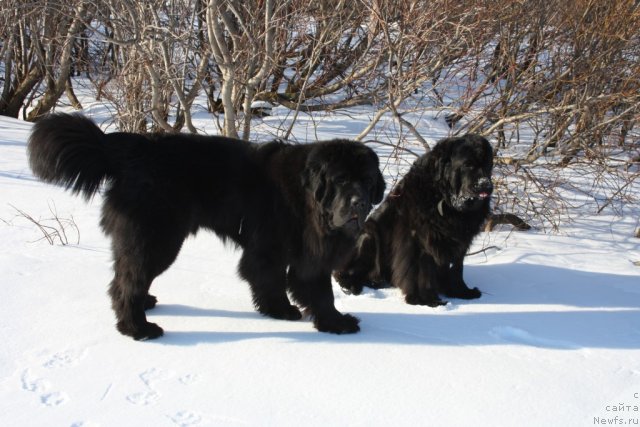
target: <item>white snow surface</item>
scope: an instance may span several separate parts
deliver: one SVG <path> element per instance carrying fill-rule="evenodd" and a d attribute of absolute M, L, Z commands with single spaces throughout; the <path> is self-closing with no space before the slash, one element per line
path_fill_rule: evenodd
<path fill-rule="evenodd" d="M 465 280 L 485 293 L 476 301 L 453 300 L 439 309 L 406 305 L 398 289 L 370 290 L 359 296 L 347 296 L 334 284 L 337 309 L 361 318 L 361 333 L 341 336 L 317 332 L 309 319 L 292 322 L 262 317 L 252 307 L 248 285 L 237 276 L 236 266 L 240 253 L 205 231 L 187 240 L 177 262 L 153 283 L 152 291 L 160 304 L 147 315 L 166 330 L 163 338 L 140 343 L 118 334 L 106 290 L 112 274 L 109 240 L 99 231 L 100 195 L 88 203 L 56 187 L 38 182 L 31 174 L 25 154 L 31 124 L 0 116 L 0 426 L 584 426 L 603 424 L 640 424 L 640 266 L 640 240 L 633 237 L 639 212 L 597 215 L 583 214 L 554 234 L 542 231 L 514 232 L 506 228 L 476 237 L 472 250 L 487 249 L 466 259 Z M 302 128 L 293 133 L 301 140 L 356 135 L 367 123 L 356 119 L 328 117 L 323 123 L 315 122 L 313 134 Z M 53 211 L 63 220 L 73 220 L 80 231 L 80 244 L 72 227 L 66 226 L 69 245 L 49 244 L 34 223 L 18 213 L 18 209 L 41 223 L 56 226 Z M 446 129 L 434 126 L 432 140 L 445 136 Z M 389 153 L 380 147 L 382 165 Z M 391 187 L 393 175 L 385 172 Z"/>

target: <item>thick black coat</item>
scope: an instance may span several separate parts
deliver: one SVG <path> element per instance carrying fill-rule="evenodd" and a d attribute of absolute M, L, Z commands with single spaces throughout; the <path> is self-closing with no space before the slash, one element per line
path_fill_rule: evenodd
<path fill-rule="evenodd" d="M 202 228 L 213 231 L 224 240 L 230 240 L 244 250 L 237 270 L 250 285 L 255 306 L 259 312 L 275 318 L 292 320 L 301 319 L 301 311 L 289 301 L 287 290 L 296 302 L 310 311 L 318 330 L 336 333 L 358 332 L 358 321 L 354 316 L 340 314 L 334 306 L 330 275 L 350 251 L 372 205 L 382 199 L 384 185 L 375 153 L 360 143 L 338 140 L 301 145 L 276 142 L 257 144 L 221 137 L 172 134 L 103 133 L 92 121 L 77 115 L 55 114 L 40 120 L 35 126 L 28 145 L 30 164 L 35 174 L 44 180 L 62 185 L 90 199 L 106 181 L 101 227 L 111 237 L 115 275 L 109 290 L 119 332 L 137 339 L 150 339 L 164 334 L 160 326 L 146 321 L 145 310 L 156 305 L 156 298 L 148 293 L 152 281 L 174 262 L 186 237 Z"/>
<path fill-rule="evenodd" d="M 390 193 L 385 200 L 368 218 L 351 260 L 334 275 L 346 292 L 358 294 L 364 285 L 376 288 L 391 285 L 402 289 L 407 303 L 434 306 L 444 304 L 438 293 L 451 297 L 469 299 L 481 297 L 478 288 L 469 289 L 463 279 L 463 259 L 473 239 L 479 232 L 489 213 L 492 188 L 491 175 L 493 160 L 492 148 L 486 139 L 472 134 L 463 137 L 443 139 L 428 153 L 416 160 L 409 171 Z"/>

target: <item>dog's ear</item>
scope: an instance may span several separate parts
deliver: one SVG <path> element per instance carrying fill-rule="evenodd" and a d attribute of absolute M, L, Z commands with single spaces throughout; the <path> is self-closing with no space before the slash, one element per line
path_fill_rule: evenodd
<path fill-rule="evenodd" d="M 428 167 L 433 170 L 433 176 L 437 182 L 446 182 L 447 180 L 446 175 L 447 177 L 449 166 L 449 160 L 447 156 L 443 156 L 440 151 L 430 153 Z"/>
<path fill-rule="evenodd" d="M 436 181 L 440 183 L 448 183 L 451 167 L 451 161 L 454 146 L 458 143 L 459 139 L 457 138 L 447 138 L 440 141 L 433 147 L 426 160 L 426 168 L 433 170 L 433 176 Z"/>
<path fill-rule="evenodd" d="M 386 187 L 386 184 L 381 173 L 377 174 L 376 182 L 374 186 L 373 197 L 372 204 L 377 204 L 381 202 L 384 196 L 384 192 Z"/>
<path fill-rule="evenodd" d="M 302 175 L 302 182 L 303 188 L 314 193 L 314 197 L 317 201 L 321 201 L 326 191 L 326 173 L 325 169 L 322 165 L 315 164 L 307 166 Z"/>

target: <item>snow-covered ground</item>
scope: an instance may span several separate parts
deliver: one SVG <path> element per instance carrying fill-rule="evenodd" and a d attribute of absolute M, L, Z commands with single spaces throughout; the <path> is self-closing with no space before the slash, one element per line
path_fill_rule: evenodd
<path fill-rule="evenodd" d="M 100 196 L 88 204 L 58 188 L 35 181 L 28 167 L 25 150 L 30 124 L 0 116 L 0 426 L 373 426 L 584 426 L 604 424 L 640 424 L 640 265 L 640 240 L 632 236 L 638 224 L 638 209 L 623 210 L 623 216 L 581 214 L 554 235 L 540 231 L 513 232 L 507 228 L 478 236 L 471 250 L 487 249 L 466 259 L 466 281 L 486 293 L 473 302 L 456 301 L 437 309 L 405 305 L 398 290 L 369 291 L 360 296 L 346 296 L 335 286 L 336 307 L 361 318 L 361 333 L 338 336 L 316 332 L 309 320 L 290 322 L 261 317 L 252 307 L 248 287 L 235 274 L 239 253 L 205 232 L 188 240 L 177 262 L 152 285 L 160 304 L 147 315 L 166 330 L 159 340 L 138 343 L 117 333 L 106 290 L 112 274 L 109 243 L 98 227 Z M 338 136 L 353 137 L 367 122 L 354 116 L 327 115 L 307 128 L 301 119 L 293 134 L 300 141 Z M 25 215 L 60 230 L 54 215 L 66 226 L 68 245 L 49 245 L 39 229 Z M 390 185 L 405 164 L 389 158 L 389 147 L 380 145 L 378 149 Z M 425 133 L 432 141 L 446 135 L 446 128 L 435 121 Z M 266 119 L 258 127 L 265 136 L 277 127 Z"/>

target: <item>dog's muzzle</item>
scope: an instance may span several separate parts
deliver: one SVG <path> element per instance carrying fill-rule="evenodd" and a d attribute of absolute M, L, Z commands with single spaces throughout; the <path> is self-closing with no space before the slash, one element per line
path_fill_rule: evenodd
<path fill-rule="evenodd" d="M 359 196 L 355 195 L 350 198 L 350 217 L 348 223 L 352 223 L 357 226 L 358 230 L 363 228 L 366 218 L 371 208 L 370 203 Z"/>
<path fill-rule="evenodd" d="M 486 178 L 480 178 L 476 184 L 474 189 L 478 198 L 482 200 L 486 199 L 490 197 L 493 191 L 493 185 L 490 179 L 485 177 Z"/>

